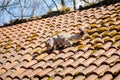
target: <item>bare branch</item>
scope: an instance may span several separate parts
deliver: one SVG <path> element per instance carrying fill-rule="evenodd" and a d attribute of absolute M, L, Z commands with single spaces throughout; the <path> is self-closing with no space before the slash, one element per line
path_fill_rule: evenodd
<path fill-rule="evenodd" d="M 73 7 L 75 11 L 76 9 L 76 0 L 73 0 Z"/>
<path fill-rule="evenodd" d="M 48 5 L 46 1 L 47 0 L 43 0 L 46 5 L 51 12 L 51 9 Z"/>
<path fill-rule="evenodd" d="M 88 1 L 84 0 L 80 0 L 80 1 L 84 1 L 85 3 L 90 4 Z"/>
<path fill-rule="evenodd" d="M 24 16 L 23 11 L 24 10 L 22 6 L 21 0 L 19 0 L 19 4 L 21 9 L 21 18 L 23 18 L 23 14 Z"/>
<path fill-rule="evenodd" d="M 59 10 L 57 5 L 54 0 L 51 1 L 55 4 L 57 10 Z"/>
<path fill-rule="evenodd" d="M 4 10 L 14 17 L 18 17 L 16 16 L 12 13 L 6 9 Z"/>

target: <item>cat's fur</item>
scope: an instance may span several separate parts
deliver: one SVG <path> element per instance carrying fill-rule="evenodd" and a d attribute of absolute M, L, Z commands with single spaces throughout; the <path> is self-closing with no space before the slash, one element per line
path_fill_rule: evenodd
<path fill-rule="evenodd" d="M 85 33 L 84 29 L 85 30 L 84 28 L 80 28 L 79 30 L 80 32 L 75 34 L 71 34 L 63 32 L 58 34 L 58 35 L 50 37 L 48 39 L 46 42 L 46 44 L 47 50 L 51 50 L 52 49 L 53 50 L 60 47 L 66 47 L 71 46 L 75 43 L 71 40 L 73 40 L 77 42 Z"/>

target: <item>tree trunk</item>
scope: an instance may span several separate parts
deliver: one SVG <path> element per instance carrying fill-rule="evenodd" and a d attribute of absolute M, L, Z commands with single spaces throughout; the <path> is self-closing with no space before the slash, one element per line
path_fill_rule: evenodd
<path fill-rule="evenodd" d="M 76 9 L 76 0 L 73 0 L 73 5 L 75 11 Z"/>
<path fill-rule="evenodd" d="M 61 0 L 62 7 L 63 5 L 65 8 L 65 4 L 64 0 Z"/>

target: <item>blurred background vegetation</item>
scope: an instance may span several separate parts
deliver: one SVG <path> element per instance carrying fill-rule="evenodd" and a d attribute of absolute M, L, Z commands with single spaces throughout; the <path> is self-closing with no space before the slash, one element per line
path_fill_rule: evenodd
<path fill-rule="evenodd" d="M 71 11 L 74 11 L 78 9 L 83 8 L 87 6 L 88 6 L 99 3 L 103 1 L 109 1 L 107 0 L 0 0 L 0 24 L 1 26 L 7 23 L 7 24 L 12 23 L 16 20 L 16 21 L 20 21 L 22 19 L 23 22 L 27 19 L 31 20 L 36 19 L 38 19 L 42 17 L 46 17 L 45 15 L 51 14 L 54 13 L 54 14 L 61 13 L 67 13 Z"/>

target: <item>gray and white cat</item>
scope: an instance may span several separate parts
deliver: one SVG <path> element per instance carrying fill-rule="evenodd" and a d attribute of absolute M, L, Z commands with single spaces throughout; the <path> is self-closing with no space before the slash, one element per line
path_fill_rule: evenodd
<path fill-rule="evenodd" d="M 82 38 L 81 37 L 85 34 L 85 28 L 83 27 L 81 28 L 79 28 L 79 30 L 80 32 L 75 34 L 71 34 L 63 32 L 62 32 L 55 36 L 49 37 L 45 43 L 46 43 L 47 50 L 53 50 L 60 47 L 65 47 L 72 46 L 74 43 L 80 41 L 78 40 Z M 73 40 L 74 40 L 74 41 L 73 42 Z"/>

